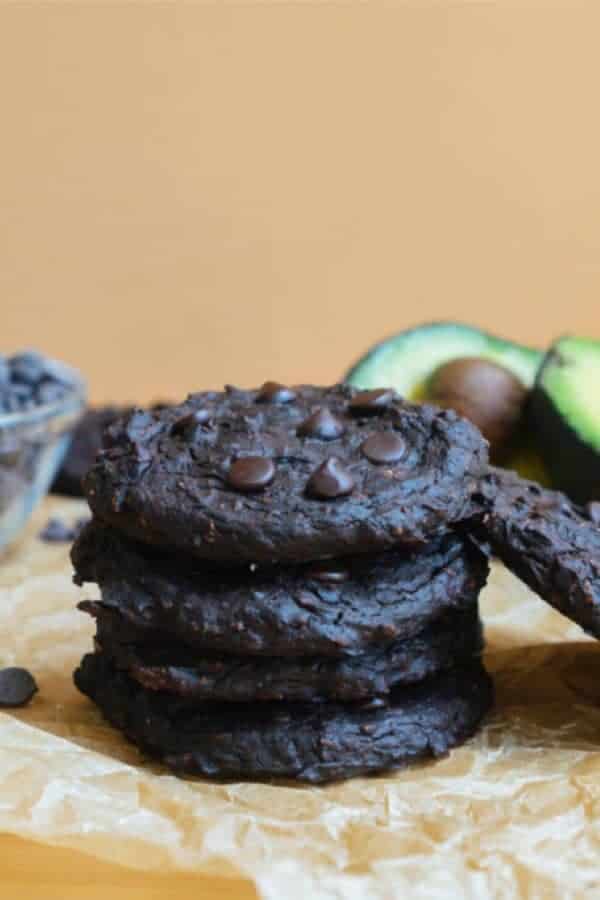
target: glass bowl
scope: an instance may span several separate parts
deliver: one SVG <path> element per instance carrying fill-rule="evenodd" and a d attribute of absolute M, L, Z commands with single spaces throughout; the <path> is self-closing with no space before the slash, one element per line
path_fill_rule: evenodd
<path fill-rule="evenodd" d="M 37 406 L 29 411 L 0 414 L 0 552 L 16 540 L 27 523 L 33 511 L 45 496 L 62 462 L 69 445 L 72 431 L 81 416 L 86 404 L 86 385 L 80 374 L 74 369 L 54 360 L 45 360 L 53 372 L 68 387 L 65 395 L 55 402 Z"/>

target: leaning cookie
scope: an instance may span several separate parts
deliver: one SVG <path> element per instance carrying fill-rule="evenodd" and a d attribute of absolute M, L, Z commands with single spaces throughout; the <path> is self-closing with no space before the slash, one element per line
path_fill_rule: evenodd
<path fill-rule="evenodd" d="M 592 635 L 600 638 L 600 526 L 595 503 L 584 510 L 574 504 L 562 493 L 545 489 L 508 471 L 492 468 L 480 483 L 481 499 L 484 509 L 483 536 L 490 541 L 493 550 L 509 568 L 541 597 Z"/>
<path fill-rule="evenodd" d="M 208 392 L 192 395 L 184 404 L 147 411 L 138 410 L 109 429 L 107 447 L 85 478 L 85 492 L 95 516 L 135 539 L 218 563 L 291 563 L 426 544 L 472 514 L 472 496 L 487 462 L 487 445 L 476 428 L 450 411 L 404 403 L 391 389 L 362 392 L 341 384 L 330 388 L 303 386 L 291 388 L 269 382 L 257 391 L 229 388 L 223 393 Z"/>
<path fill-rule="evenodd" d="M 417 552 L 406 550 L 301 566 L 216 569 L 199 560 L 157 551 L 123 537 L 115 530 L 93 521 L 83 530 L 71 552 L 77 583 L 94 582 L 101 586 L 102 606 L 119 614 L 125 623 L 144 633 L 160 631 L 165 640 L 211 652 L 293 657 L 358 655 L 372 647 L 381 647 L 417 634 L 447 611 L 473 611 L 488 574 L 488 560 L 469 540 L 450 533 Z"/>
<path fill-rule="evenodd" d="M 273 658 L 268 657 L 220 655 L 199 652 L 180 644 L 169 644 L 160 632 L 149 633 L 132 632 L 119 615 L 98 604 L 86 607 L 97 617 L 96 649 L 143 687 L 177 696 L 204 701 L 238 702 L 253 701 L 300 701 L 334 700 L 346 702 L 386 696 L 396 687 L 421 681 L 480 655 L 483 648 L 483 635 L 476 604 L 469 611 L 448 613 L 414 637 L 370 649 L 362 655 L 337 659 L 322 657 Z"/>
<path fill-rule="evenodd" d="M 389 704 L 361 705 L 326 703 L 294 704 L 193 704 L 141 688 L 125 674 L 118 671 L 100 654 L 86 656 L 74 676 L 77 687 L 94 700 L 105 716 L 142 750 L 161 760 L 178 773 L 213 777 L 263 779 L 282 778 L 311 783 L 327 782 L 400 768 L 412 763 L 440 756 L 469 739 L 492 704 L 493 692 L 491 681 L 479 660 L 444 673 L 438 677 L 407 688 L 399 688 L 391 694 Z"/>

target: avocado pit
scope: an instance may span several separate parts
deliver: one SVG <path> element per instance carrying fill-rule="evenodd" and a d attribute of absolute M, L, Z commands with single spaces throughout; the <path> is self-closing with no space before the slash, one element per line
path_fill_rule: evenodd
<path fill-rule="evenodd" d="M 428 400 L 439 406 L 452 409 L 476 425 L 490 444 L 490 452 L 493 460 L 501 459 L 510 446 L 522 419 L 528 391 L 516 375 L 500 364 L 479 357 L 459 357 L 441 366 L 431 376 L 428 387 Z"/>

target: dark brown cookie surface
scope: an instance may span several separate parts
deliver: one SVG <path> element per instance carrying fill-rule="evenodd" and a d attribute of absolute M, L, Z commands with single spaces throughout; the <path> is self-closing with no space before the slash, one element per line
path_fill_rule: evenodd
<path fill-rule="evenodd" d="M 492 468 L 481 484 L 482 500 L 487 511 L 484 522 L 484 535 L 490 542 L 494 551 L 512 571 L 545 600 L 591 634 L 600 637 L 600 530 L 593 507 L 586 511 L 574 504 L 564 495 L 520 478 L 514 473 Z"/>
<path fill-rule="evenodd" d="M 212 562 L 239 564 L 246 562 L 295 562 L 360 553 L 376 552 L 403 545 L 423 544 L 472 514 L 471 495 L 487 461 L 487 446 L 475 428 L 451 412 L 403 403 L 391 390 L 359 392 L 349 386 L 288 388 L 270 383 L 258 391 L 229 390 L 223 393 L 194 394 L 183 405 L 133 413 L 109 430 L 109 446 L 86 476 L 85 492 L 95 515 L 124 533 L 150 544 L 178 549 Z"/>
<path fill-rule="evenodd" d="M 390 696 L 390 702 L 371 708 L 357 704 L 314 703 L 308 704 L 193 704 L 141 688 L 124 673 L 116 671 L 103 656 L 88 654 L 75 674 L 75 685 L 99 706 L 105 717 L 146 753 L 162 760 L 177 773 L 221 778 L 292 779 L 302 782 L 321 783 L 398 768 L 425 759 L 439 757 L 471 736 L 492 704 L 492 683 L 479 660 L 411 687 L 397 689 Z"/>
<path fill-rule="evenodd" d="M 97 617 L 96 648 L 140 685 L 148 689 L 204 701 L 242 702 L 247 701 L 294 701 L 335 700 L 346 702 L 388 695 L 393 688 L 417 682 L 480 655 L 483 647 L 483 634 L 476 607 L 466 612 L 446 614 L 416 636 L 378 648 L 373 648 L 358 656 L 344 658 L 302 657 L 291 658 L 220 655 L 199 652 L 178 643 L 169 643 L 160 632 L 145 634 L 127 627 L 119 615 L 97 605 L 93 610 Z"/>
<path fill-rule="evenodd" d="M 117 420 L 119 416 L 131 413 L 131 408 L 111 406 L 88 409 L 83 416 L 75 429 L 69 449 L 51 488 L 51 492 L 68 496 L 83 497 L 83 480 L 84 476 L 94 463 L 96 455 L 102 446 L 103 433 L 107 427 Z"/>
<path fill-rule="evenodd" d="M 373 645 L 380 647 L 416 634 L 448 610 L 473 610 L 489 569 L 486 557 L 459 536 L 450 534 L 417 552 L 397 551 L 333 562 L 273 568 L 252 566 L 227 570 L 211 568 L 201 561 L 158 551 L 122 537 L 113 529 L 93 522 L 84 529 L 73 547 L 72 556 L 78 583 L 95 582 L 101 587 L 103 604 L 136 628 L 161 632 L 169 638 L 203 650 L 272 656 L 343 656 L 360 654 Z"/>

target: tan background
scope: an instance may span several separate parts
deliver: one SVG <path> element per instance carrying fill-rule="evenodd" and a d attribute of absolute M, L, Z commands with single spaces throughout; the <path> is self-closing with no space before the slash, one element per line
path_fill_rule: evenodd
<path fill-rule="evenodd" d="M 33 344 L 79 365 L 88 373 L 94 399 L 146 400 L 230 381 L 248 385 L 272 376 L 285 380 L 333 381 L 365 346 L 390 332 L 431 317 L 461 318 L 542 346 L 564 330 L 600 335 L 600 119 L 598 114 L 600 9 L 597 5 L 493 4 L 404 6 L 334 5 L 21 4 L 0 2 L 0 346 L 6 350 Z M 230 886 L 151 883 L 69 854 L 41 852 L 7 839 L 0 846 L 4 880 L 11 897 L 152 897 L 247 896 Z"/>
<path fill-rule="evenodd" d="M 147 399 L 231 381 L 246 385 L 264 379 L 333 381 L 371 341 L 409 324 L 436 317 L 462 318 L 540 345 L 564 330 L 597 334 L 600 290 L 600 120 L 598 114 L 600 8 L 596 5 L 440 5 L 388 7 L 303 4 L 285 5 L 5 4 L 0 7 L 0 280 L 2 348 L 36 344 L 85 368 L 96 399 Z"/>

